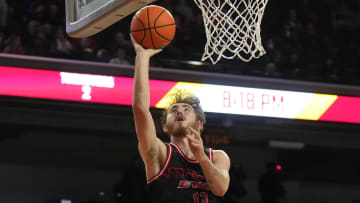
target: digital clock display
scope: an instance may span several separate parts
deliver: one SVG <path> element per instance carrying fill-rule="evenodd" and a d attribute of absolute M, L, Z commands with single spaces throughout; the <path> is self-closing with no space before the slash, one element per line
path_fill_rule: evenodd
<path fill-rule="evenodd" d="M 299 111 L 312 98 L 313 94 L 311 93 L 306 93 L 287 91 L 272 90 L 255 88 L 238 87 L 217 85 L 207 85 L 207 84 L 200 88 L 203 89 L 197 95 L 202 102 L 204 100 L 209 101 L 202 104 L 203 108 L 208 110 L 210 112 L 215 112 L 219 111 L 230 114 L 239 114 L 259 116 L 264 116 L 288 118 L 292 118 L 299 113 Z"/>
<path fill-rule="evenodd" d="M 316 120 L 340 122 L 353 123 L 360 123 L 360 98 L 344 96 L 322 94 L 307 92 L 277 90 L 256 88 L 185 82 L 177 81 L 149 80 L 150 94 L 150 106 L 157 108 L 166 108 L 173 93 L 180 89 L 184 89 L 199 97 L 202 106 L 205 112 L 241 115 L 296 119 Z M 126 77 L 90 74 L 24 68 L 14 67 L 0 66 L 0 95 L 73 101 L 86 102 L 90 102 L 130 106 L 132 103 L 132 92 L 133 78 Z"/>

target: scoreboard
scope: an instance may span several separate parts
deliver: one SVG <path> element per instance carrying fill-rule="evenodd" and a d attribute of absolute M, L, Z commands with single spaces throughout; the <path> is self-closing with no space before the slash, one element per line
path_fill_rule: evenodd
<path fill-rule="evenodd" d="M 338 94 L 328 94 L 306 91 L 295 91 L 253 87 L 249 87 L 238 85 L 224 85 L 199 82 L 168 80 L 150 79 L 150 105 L 154 108 L 166 108 L 173 93 L 178 90 L 186 90 L 199 97 L 202 106 L 205 112 L 225 114 L 254 116 L 280 118 L 352 123 L 360 124 L 360 97 L 350 96 L 346 96 Z M 110 75 L 53 70 L 30 67 L 4 66 L 0 66 L 0 95 L 8 96 L 70 101 L 93 103 L 98 103 L 130 106 L 132 103 L 132 92 L 133 78 L 128 76 Z"/>

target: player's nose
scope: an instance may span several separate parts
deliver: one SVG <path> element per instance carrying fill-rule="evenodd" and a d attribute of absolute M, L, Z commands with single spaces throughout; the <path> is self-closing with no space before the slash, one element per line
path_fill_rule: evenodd
<path fill-rule="evenodd" d="M 180 106 L 177 110 L 179 110 L 177 111 L 183 113 L 184 112 L 184 108 Z"/>

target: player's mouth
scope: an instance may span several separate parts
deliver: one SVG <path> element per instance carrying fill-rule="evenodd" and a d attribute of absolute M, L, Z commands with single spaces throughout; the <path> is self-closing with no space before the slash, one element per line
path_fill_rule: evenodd
<path fill-rule="evenodd" d="M 184 122 L 185 120 L 185 118 L 181 116 L 177 116 L 179 117 L 176 117 L 175 122 Z"/>

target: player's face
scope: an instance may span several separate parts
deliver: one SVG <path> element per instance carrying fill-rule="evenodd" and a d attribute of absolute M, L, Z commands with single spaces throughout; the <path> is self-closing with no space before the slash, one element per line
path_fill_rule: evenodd
<path fill-rule="evenodd" d="M 191 127 L 195 128 L 196 120 L 196 113 L 192 106 L 188 104 L 184 103 L 177 103 L 170 106 L 167 113 L 167 117 L 165 127 L 166 125 L 166 132 L 174 136 L 185 136 L 185 132 L 186 128 Z"/>

